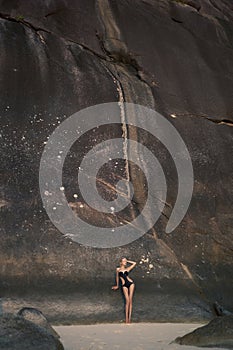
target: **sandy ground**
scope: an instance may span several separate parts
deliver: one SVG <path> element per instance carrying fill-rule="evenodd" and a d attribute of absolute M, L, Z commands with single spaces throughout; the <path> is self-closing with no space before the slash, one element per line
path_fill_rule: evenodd
<path fill-rule="evenodd" d="M 54 326 L 55 330 L 59 333 L 62 342 L 64 346 L 65 350 L 97 350 L 108 349 L 115 350 L 119 349 L 124 350 L 181 350 L 194 350 L 203 349 L 203 348 L 174 344 L 170 344 L 176 337 L 181 336 L 203 325 L 199 324 L 155 323 L 132 323 L 128 325 L 122 323 L 118 324 L 102 324 L 88 325 L 66 326 Z M 217 350 L 219 348 L 210 348 Z"/>

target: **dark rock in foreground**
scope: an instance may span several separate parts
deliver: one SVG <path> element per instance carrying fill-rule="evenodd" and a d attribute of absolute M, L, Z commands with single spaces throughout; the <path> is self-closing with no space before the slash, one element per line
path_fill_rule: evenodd
<path fill-rule="evenodd" d="M 38 326 L 18 315 L 16 316 L 10 314 L 6 314 L 0 318 L 0 349 L 3 350 L 64 350 L 63 346 L 58 339 L 49 333 L 43 328 Z"/>
<path fill-rule="evenodd" d="M 198 328 L 192 332 L 185 335 L 186 336 L 175 338 L 175 342 L 181 345 L 190 345 L 202 347 L 217 347 L 224 348 L 233 349 L 233 316 L 224 316 L 222 317 L 218 317 L 214 319 L 208 324 L 202 327 Z"/>
<path fill-rule="evenodd" d="M 23 307 L 18 313 L 18 315 L 23 317 L 25 319 L 43 328 L 49 333 L 58 338 L 60 338 L 60 336 L 58 334 L 51 326 L 44 315 L 38 310 L 34 308 L 27 307 Z"/>

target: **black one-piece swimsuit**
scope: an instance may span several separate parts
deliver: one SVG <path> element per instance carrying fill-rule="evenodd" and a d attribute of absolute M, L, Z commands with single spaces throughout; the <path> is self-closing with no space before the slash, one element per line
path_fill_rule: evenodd
<path fill-rule="evenodd" d="M 125 282 L 126 283 L 122 285 L 122 287 L 124 286 L 128 288 L 129 288 L 131 284 L 134 284 L 134 282 L 132 282 L 127 279 L 128 272 L 127 270 L 123 272 L 121 271 L 119 272 L 119 276 L 122 276 Z"/>

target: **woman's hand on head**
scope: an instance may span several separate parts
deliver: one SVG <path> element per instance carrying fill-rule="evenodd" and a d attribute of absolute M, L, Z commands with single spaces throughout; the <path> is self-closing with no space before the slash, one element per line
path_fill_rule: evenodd
<path fill-rule="evenodd" d="M 136 265 L 136 262 L 135 261 L 127 260 L 126 259 L 127 262 L 132 264 L 135 265 Z"/>

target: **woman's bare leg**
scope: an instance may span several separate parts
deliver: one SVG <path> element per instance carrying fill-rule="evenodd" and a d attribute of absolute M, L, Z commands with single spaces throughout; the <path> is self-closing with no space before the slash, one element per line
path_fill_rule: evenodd
<path fill-rule="evenodd" d="M 130 324 L 131 321 L 132 307 L 133 299 L 133 295 L 135 287 L 135 286 L 133 283 L 131 286 L 130 284 L 129 291 L 129 316 L 128 318 Z"/>
<path fill-rule="evenodd" d="M 126 303 L 125 306 L 125 322 L 128 323 L 129 323 L 129 298 L 128 289 L 127 287 L 123 287 L 123 290 L 125 298 Z"/>

